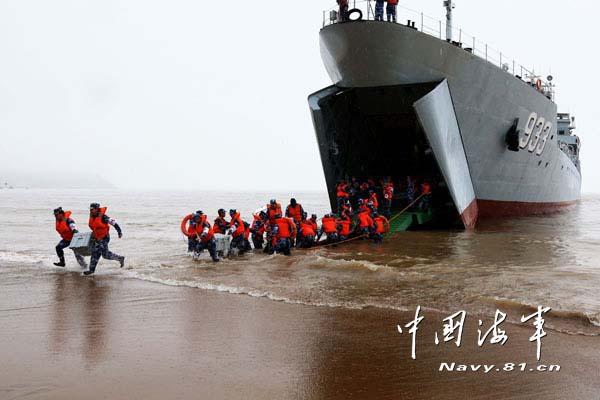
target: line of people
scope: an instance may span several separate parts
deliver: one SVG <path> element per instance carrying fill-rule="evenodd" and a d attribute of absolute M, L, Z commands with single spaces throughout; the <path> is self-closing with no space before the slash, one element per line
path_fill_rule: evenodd
<path fill-rule="evenodd" d="M 375 0 L 375 10 L 374 15 L 376 21 L 383 21 L 384 11 L 384 3 L 388 4 L 385 8 L 386 13 L 388 22 L 397 22 L 397 7 L 400 0 Z M 349 17 L 350 12 L 349 7 L 349 0 L 336 0 L 339 7 L 338 17 L 340 22 L 347 22 L 350 20 Z"/>
<path fill-rule="evenodd" d="M 119 238 L 123 237 L 121 228 L 117 222 L 106 214 L 107 207 L 101 207 L 99 203 L 91 203 L 88 224 L 91 231 L 91 238 L 90 243 L 91 257 L 89 268 L 85 261 L 84 257 L 77 253 L 75 253 L 76 260 L 81 267 L 87 269 L 82 273 L 87 276 L 94 274 L 100 258 L 104 258 L 110 260 L 118 261 L 122 269 L 125 262 L 125 257 L 111 252 L 109 249 L 110 235 L 110 228 L 113 227 L 117 232 Z M 74 236 L 78 231 L 75 221 L 72 217 L 72 211 L 64 211 L 62 207 L 57 207 L 53 212 L 55 219 L 55 228 L 61 239 L 55 248 L 59 261 L 53 264 L 62 268 L 66 266 L 64 249 L 69 247 Z"/>
<path fill-rule="evenodd" d="M 245 222 L 234 208 L 230 210 L 228 220 L 224 209 L 219 209 L 217 217 L 211 226 L 206 215 L 200 210 L 188 215 L 181 222 L 182 233 L 188 237 L 188 251 L 197 255 L 207 249 L 213 261 L 219 262 L 219 255 L 216 250 L 215 234 L 231 235 L 230 249 L 240 254 L 253 249 L 261 250 L 269 254 L 277 253 L 290 255 L 293 248 L 308 248 L 322 244 L 334 244 L 356 236 L 369 237 L 377 242 L 381 242 L 385 233 L 389 232 L 390 226 L 388 219 L 377 212 L 377 207 L 363 201 L 355 213 L 350 205 L 344 205 L 339 215 L 331 213 L 324 215 L 319 226 L 317 214 L 312 214 L 309 218 L 302 205 L 292 198 L 284 213 L 280 203 L 274 198 L 262 209 L 254 214 L 252 223 Z"/>

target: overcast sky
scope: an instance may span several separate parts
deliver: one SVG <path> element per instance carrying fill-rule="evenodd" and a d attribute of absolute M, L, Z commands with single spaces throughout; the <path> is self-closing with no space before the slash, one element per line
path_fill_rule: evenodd
<path fill-rule="evenodd" d="M 318 32 L 322 23 L 322 11 L 335 5 L 334 0 L 235 2 L 176 0 L 165 1 L 147 0 L 0 0 L 0 168 L 18 168 L 31 171 L 93 170 L 120 188 L 159 189 L 167 188 L 269 190 L 324 190 L 325 184 L 306 98 L 309 94 L 330 84 L 319 55 Z M 545 75 L 550 71 L 556 77 L 558 110 L 575 113 L 583 146 L 584 191 L 600 192 L 600 157 L 595 157 L 599 144 L 600 113 L 597 109 L 599 85 L 594 73 L 600 70 L 598 46 L 590 31 L 596 24 L 600 6 L 588 0 L 550 0 L 506 1 L 457 0 L 454 24 Z M 400 0 L 400 4 L 443 20 L 442 0 Z"/>

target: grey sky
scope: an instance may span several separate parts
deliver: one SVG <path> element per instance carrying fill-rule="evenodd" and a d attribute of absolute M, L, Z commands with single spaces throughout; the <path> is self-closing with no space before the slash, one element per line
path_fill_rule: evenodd
<path fill-rule="evenodd" d="M 160 188 L 298 190 L 324 189 L 324 181 L 306 99 L 308 94 L 330 84 L 319 56 L 318 31 L 322 22 L 322 10 L 335 6 L 335 1 L 286 2 L 270 0 L 261 2 L 232 2 L 128 0 L 83 1 L 2 0 L 0 6 L 0 167 L 49 172 L 94 170 L 121 188 Z M 595 108 L 598 84 L 592 73 L 600 69 L 600 61 L 589 29 L 595 26 L 599 6 L 587 1 L 532 0 L 494 2 L 490 1 L 458 0 L 454 23 L 508 55 L 546 75 L 550 70 L 556 79 L 559 110 L 574 112 L 583 144 L 584 191 L 599 191 L 600 159 L 593 156 L 600 142 L 595 131 L 600 124 L 600 115 Z M 401 0 L 400 4 L 443 20 L 442 0 Z M 407 19 L 400 9 L 400 20 Z"/>

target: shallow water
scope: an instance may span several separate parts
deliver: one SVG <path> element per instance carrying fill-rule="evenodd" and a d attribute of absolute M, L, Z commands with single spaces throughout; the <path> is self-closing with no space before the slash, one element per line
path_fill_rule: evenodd
<path fill-rule="evenodd" d="M 186 253 L 186 243 L 179 231 L 181 216 L 201 208 L 213 219 L 218 208 L 237 208 L 246 219 L 273 195 L 265 193 L 124 192 L 25 190 L 1 190 L 0 198 L 0 279 L 24 285 L 31 274 L 56 274 L 54 247 L 58 241 L 51 210 L 59 205 L 71 210 L 81 229 L 86 229 L 86 206 L 94 200 L 109 206 L 108 214 L 118 220 L 124 231 L 124 239 L 113 236 L 110 249 L 127 257 L 128 269 L 120 270 L 117 263 L 101 260 L 97 273 L 120 279 L 139 279 L 170 285 L 187 286 L 309 305 L 354 308 L 374 307 L 409 310 L 418 306 L 448 312 L 462 310 L 491 316 L 496 308 L 517 313 L 542 305 L 552 307 L 555 313 L 548 326 L 565 332 L 597 335 L 600 331 L 600 297 L 597 289 L 600 284 L 600 196 L 585 196 L 581 203 L 564 213 L 552 216 L 483 222 L 474 232 L 454 231 L 409 232 L 395 235 L 379 245 L 364 241 L 337 247 L 295 252 L 291 258 L 255 253 L 213 264 L 208 258 L 194 262 Z M 323 215 L 328 203 L 325 193 L 296 193 L 307 212 Z M 74 258 L 67 253 L 68 269 L 78 270 Z M 276 196 L 284 204 L 290 193 L 280 193 Z"/>

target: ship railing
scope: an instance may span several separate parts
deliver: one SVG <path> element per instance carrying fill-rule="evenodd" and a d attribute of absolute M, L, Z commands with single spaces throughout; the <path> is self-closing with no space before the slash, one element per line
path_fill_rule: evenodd
<path fill-rule="evenodd" d="M 554 94 L 553 85 L 536 73 L 533 68 L 527 68 L 508 55 L 484 42 L 460 28 L 452 27 L 452 44 L 462 48 L 466 51 L 495 65 L 506 72 L 515 76 L 531 86 L 539 85 L 538 90 L 548 97 L 552 99 Z M 440 20 L 413 9 L 398 4 L 397 9 L 397 21 L 421 32 L 442 40 L 446 40 L 446 24 Z M 349 10 L 360 10 L 363 20 L 375 20 L 375 0 L 349 0 Z M 339 13 L 339 8 L 336 6 L 323 11 L 323 27 L 342 22 Z M 352 21 L 359 13 L 355 13 L 350 16 Z M 384 20 L 386 20 L 386 11 L 384 6 Z"/>

